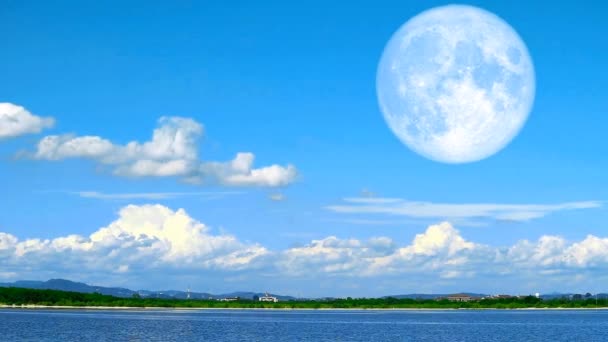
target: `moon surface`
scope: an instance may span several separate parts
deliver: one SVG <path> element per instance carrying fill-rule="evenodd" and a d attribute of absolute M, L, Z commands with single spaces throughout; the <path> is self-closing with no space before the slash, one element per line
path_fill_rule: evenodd
<path fill-rule="evenodd" d="M 427 158 L 443 163 L 463 163 L 477 161 L 491 156 L 506 146 L 521 130 L 531 110 L 535 93 L 535 78 L 533 64 L 525 44 L 512 27 L 494 14 L 472 6 L 450 5 L 435 8 L 425 11 L 406 22 L 392 37 L 385 48 L 377 71 L 377 93 L 380 106 L 387 123 L 396 136 L 412 150 Z"/>

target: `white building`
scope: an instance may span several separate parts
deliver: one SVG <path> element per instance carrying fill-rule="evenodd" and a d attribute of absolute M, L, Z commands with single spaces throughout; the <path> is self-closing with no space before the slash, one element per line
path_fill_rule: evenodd
<path fill-rule="evenodd" d="M 277 302 L 279 301 L 277 297 L 271 296 L 267 293 L 265 293 L 265 295 L 261 297 L 259 297 L 259 301 L 262 302 Z"/>
<path fill-rule="evenodd" d="M 228 297 L 224 298 L 218 299 L 219 301 L 228 302 L 238 301 L 241 299 L 238 297 Z"/>

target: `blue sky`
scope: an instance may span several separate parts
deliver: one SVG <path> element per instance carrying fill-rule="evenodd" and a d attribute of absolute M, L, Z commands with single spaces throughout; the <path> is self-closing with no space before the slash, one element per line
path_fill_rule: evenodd
<path fill-rule="evenodd" d="M 519 135 L 500 153 L 479 162 L 455 165 L 432 162 L 407 149 L 389 130 L 378 107 L 375 83 L 377 65 L 385 44 L 398 27 L 423 10 L 449 3 L 438 1 L 388 1 L 336 3 L 242 2 L 229 6 L 222 2 L 62 2 L 56 3 L 7 1 L 0 10 L 0 30 L 4 45 L 1 61 L 0 102 L 15 104 L 40 117 L 53 117 L 54 125 L 0 140 L 1 231 L 19 240 L 7 246 L 6 269 L 0 268 L 0 280 L 60 277 L 138 287 L 179 287 L 187 281 L 199 290 L 262 289 L 314 295 L 380 295 L 394 292 L 463 291 L 605 290 L 593 285 L 608 265 L 608 256 L 590 252 L 606 241 L 608 165 L 605 136 L 607 101 L 601 92 L 608 88 L 605 5 L 598 1 L 543 3 L 484 1 L 467 2 L 497 14 L 517 31 L 527 46 L 535 65 L 537 92 L 531 115 Z M 214 265 L 201 261 L 185 271 L 179 271 L 180 258 L 155 255 L 164 264 L 150 269 L 126 257 L 107 269 L 78 273 L 65 256 L 59 264 L 36 262 L 48 255 L 33 251 L 15 257 L 18 244 L 35 238 L 49 254 L 76 256 L 78 248 L 52 247 L 52 240 L 74 234 L 86 237 L 118 220 L 153 220 L 141 216 L 155 208 L 170 216 L 183 207 L 188 217 L 209 227 L 212 238 L 233 237 L 236 242 L 221 250 L 233 253 L 248 250 L 261 260 L 229 268 L 217 259 L 225 256 L 213 249 Z M 390 238 L 377 253 L 412 244 L 415 236 L 444 221 L 451 223 L 439 230 L 465 250 L 472 250 L 456 236 L 484 247 L 509 249 L 527 239 L 532 245 L 547 236 L 563 238 L 564 246 L 551 249 L 556 255 L 592 235 L 601 239 L 585 247 L 593 259 L 577 266 L 558 261 L 543 275 L 505 276 L 503 289 L 492 283 L 499 276 L 446 267 L 447 259 L 437 259 L 444 267 L 412 274 L 419 264 L 407 264 L 389 274 L 369 272 L 368 255 L 359 255 L 348 248 L 377 248 L 373 238 Z M 116 147 L 139 141 L 142 155 L 154 129 L 162 129 L 161 117 L 187 117 L 190 123 L 168 124 L 178 131 L 199 123 L 204 131 L 187 147 L 195 150 L 195 158 L 184 151 L 184 161 L 201 164 L 203 184 L 195 184 L 177 171 L 165 176 L 124 171 L 138 161 L 133 155 L 125 162 L 108 162 L 108 157 L 127 153 Z M 113 145 L 108 154 L 74 158 L 35 157 L 38 142 L 48 135 L 96 136 Z M 354 203 L 348 198 L 392 199 L 437 213 L 432 215 L 408 214 L 341 213 L 330 209 Z M 489 204 L 491 213 L 447 215 L 432 204 L 446 204 L 459 213 L 469 212 L 471 204 Z M 240 152 L 252 153 L 256 160 L 243 174 L 228 163 Z M 338 237 L 340 251 L 315 249 L 313 241 L 332 236 Z M 363 278 L 335 271 L 335 264 L 352 266 L 353 273 L 368 274 Z M 532 211 L 528 205 L 537 205 L 534 219 L 502 219 Z M 281 172 L 255 178 L 254 172 L 273 165 Z M 499 264 L 469 255 L 470 266 Z M 143 213 L 117 214 L 130 204 Z M 294 268 L 316 270 L 308 276 L 292 272 Z M 252 245 L 267 250 L 268 254 L 251 252 Z M 290 259 L 298 251 L 311 260 Z M 179 161 L 172 157 L 159 157 L 158 162 Z M 419 278 L 429 285 L 405 281 Z M 499 205 L 522 205 L 514 209 Z"/>

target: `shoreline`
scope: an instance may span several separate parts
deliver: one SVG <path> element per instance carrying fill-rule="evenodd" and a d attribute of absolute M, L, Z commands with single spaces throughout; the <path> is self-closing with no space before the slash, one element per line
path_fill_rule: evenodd
<path fill-rule="evenodd" d="M 122 311 L 151 311 L 155 310 L 160 311 L 209 311 L 213 310 L 220 311 L 484 311 L 488 310 L 505 311 L 595 311 L 608 310 L 608 307 L 580 308 L 566 308 L 562 307 L 552 308 L 539 308 L 535 307 L 523 308 L 429 308 L 240 308 L 236 307 L 226 308 L 194 307 L 131 307 L 109 306 L 65 306 L 51 305 L 53 306 L 31 304 L 25 305 L 12 305 L 0 304 L 0 309 L 29 310 L 77 310 Z"/>

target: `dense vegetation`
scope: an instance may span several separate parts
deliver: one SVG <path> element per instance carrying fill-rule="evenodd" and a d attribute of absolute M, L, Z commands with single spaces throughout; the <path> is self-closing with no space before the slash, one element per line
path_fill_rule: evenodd
<path fill-rule="evenodd" d="M 542 300 L 531 296 L 519 298 L 486 299 L 470 302 L 452 302 L 445 300 L 426 300 L 386 298 L 354 298 L 322 300 L 285 301 L 276 303 L 268 302 L 258 302 L 250 300 L 242 300 L 231 302 L 225 302 L 213 300 L 191 300 L 144 298 L 121 298 L 93 293 L 84 293 L 50 290 L 42 290 L 8 287 L 10 288 L 0 288 L 0 304 L 11 305 L 80 306 L 142 307 L 193 308 L 266 308 L 289 309 L 339 309 L 343 308 L 376 309 L 403 308 L 453 309 L 462 308 L 472 309 L 481 308 L 510 309 L 525 308 L 583 308 L 608 307 L 608 299 L 598 299 L 591 298 L 575 300 L 565 299 Z"/>

